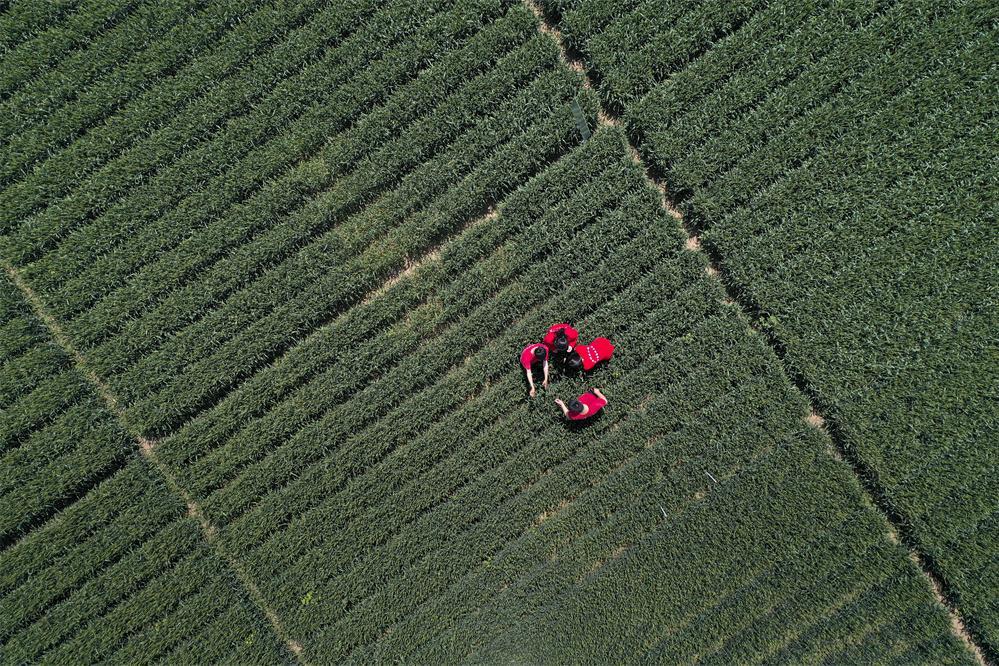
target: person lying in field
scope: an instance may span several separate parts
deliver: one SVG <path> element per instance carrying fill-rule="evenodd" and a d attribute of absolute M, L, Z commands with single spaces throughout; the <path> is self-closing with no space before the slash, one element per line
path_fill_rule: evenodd
<path fill-rule="evenodd" d="M 570 325 L 565 323 L 551 325 L 543 339 L 543 342 L 549 350 L 558 354 L 565 354 L 571 352 L 577 343 L 579 335 L 578 331 Z"/>
<path fill-rule="evenodd" d="M 592 417 L 598 413 L 602 408 L 608 404 L 608 400 L 599 389 L 594 388 L 572 400 L 567 404 L 560 399 L 555 399 L 555 401 L 562 410 L 566 418 L 571 421 L 581 421 Z"/>
<path fill-rule="evenodd" d="M 536 389 L 534 381 L 535 376 L 543 376 L 542 384 L 543 388 L 547 388 L 549 379 L 548 348 L 543 344 L 533 344 L 525 347 L 521 354 L 520 361 L 526 372 L 527 379 L 530 387 L 529 394 L 532 398 L 536 396 Z"/>
<path fill-rule="evenodd" d="M 606 337 L 597 337 L 590 344 L 576 346 L 574 350 L 568 354 L 565 364 L 568 369 L 590 371 L 599 363 L 610 359 L 613 355 L 615 347 Z"/>

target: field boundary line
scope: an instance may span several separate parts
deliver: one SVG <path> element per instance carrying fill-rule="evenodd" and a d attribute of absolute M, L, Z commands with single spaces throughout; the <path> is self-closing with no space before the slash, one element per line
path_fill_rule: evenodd
<path fill-rule="evenodd" d="M 804 419 L 807 424 L 823 432 L 831 443 L 827 450 L 830 456 L 847 464 L 870 503 L 888 524 L 890 532 L 907 552 L 909 558 L 926 580 L 932 596 L 946 611 L 952 632 L 982 666 L 993 664 L 995 657 L 987 653 L 984 641 L 972 633 L 944 577 L 930 556 L 923 552 L 916 538 L 906 527 L 905 518 L 892 504 L 880 482 L 878 473 L 847 446 L 841 429 L 822 408 L 820 394 L 801 372 L 791 366 L 786 345 L 773 333 L 760 325 L 760 308 L 735 289 L 722 270 L 721 258 L 716 249 L 702 246 L 699 231 L 672 203 L 666 186 L 642 157 L 630 133 L 617 116 L 608 111 L 606 103 L 598 94 L 598 125 L 620 127 L 623 131 L 626 147 L 633 162 L 642 169 L 648 182 L 659 191 L 662 208 L 675 219 L 686 238 L 685 249 L 703 254 L 707 260 L 706 272 L 723 286 L 726 301 L 738 307 L 750 329 L 760 334 L 774 353 L 784 374 L 810 407 Z M 584 88 L 596 90 L 592 76 L 580 54 L 570 51 L 566 46 L 559 29 L 552 24 L 538 0 L 521 0 L 537 19 L 539 32 L 555 41 L 563 64 L 571 70 L 582 74 Z"/>
<path fill-rule="evenodd" d="M 299 642 L 291 638 L 279 616 L 262 595 L 258 587 L 241 563 L 218 541 L 218 529 L 205 515 L 196 501 L 154 451 L 158 440 L 144 437 L 130 428 L 125 417 L 125 412 L 110 385 L 88 367 L 85 356 L 74 345 L 59 323 L 46 309 L 42 300 L 25 281 L 13 265 L 3 258 L 0 262 L 4 271 L 31 306 L 33 312 L 44 324 L 55 341 L 72 359 L 74 366 L 92 386 L 123 429 L 135 440 L 142 456 L 148 460 L 164 478 L 169 489 L 185 503 L 188 516 L 196 520 L 201 528 L 204 539 L 229 566 L 254 603 L 269 622 L 273 631 L 299 663 L 307 664 L 303 649 Z"/>

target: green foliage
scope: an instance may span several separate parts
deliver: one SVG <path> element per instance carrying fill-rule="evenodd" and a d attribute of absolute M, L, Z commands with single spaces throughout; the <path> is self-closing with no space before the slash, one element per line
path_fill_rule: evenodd
<path fill-rule="evenodd" d="M 776 341 L 792 374 L 808 385 L 831 426 L 887 508 L 904 527 L 961 608 L 966 622 L 993 657 L 999 649 L 999 614 L 989 603 L 997 588 L 994 530 L 994 459 L 986 442 L 995 439 L 989 386 L 995 382 L 995 354 L 986 341 L 997 320 L 981 306 L 990 301 L 990 263 L 996 252 L 994 225 L 997 191 L 992 160 L 995 21 L 985 3 L 890 3 L 868 0 L 728 4 L 723 11 L 652 0 L 622 13 L 599 1 L 556 3 L 566 33 L 600 81 L 599 94 L 622 109 L 627 127 L 716 257 L 734 291 L 754 310 L 763 329 Z"/>
<path fill-rule="evenodd" d="M 974 165 L 987 160 L 986 108 L 960 102 L 993 83 L 985 38 L 964 39 L 983 22 L 979 8 L 848 0 L 797 3 L 552 0 L 545 8 L 599 78 L 589 91 L 526 6 L 514 0 L 350 0 L 346 2 L 17 2 L 0 13 L 0 259 L 16 270 L 81 355 L 66 353 L 14 283 L 0 285 L 0 662 L 269 663 L 294 661 L 282 631 L 301 644 L 308 662 L 598 661 L 969 662 L 926 583 L 822 433 L 803 422 L 807 407 L 766 342 L 731 304 L 628 153 L 624 130 L 598 123 L 600 98 L 619 112 L 684 202 L 740 291 L 765 305 L 765 332 L 788 343 L 786 363 L 809 378 L 834 361 L 846 370 L 820 386 L 845 416 L 855 403 L 843 398 L 865 374 L 840 358 L 878 295 L 849 290 L 851 303 L 863 304 L 852 329 L 817 279 L 840 270 L 856 285 L 879 257 L 893 266 L 925 253 L 980 264 L 988 227 L 945 220 L 943 203 L 954 181 L 986 187 Z M 846 417 L 843 431 L 907 513 L 914 533 L 942 544 L 931 555 L 949 573 L 967 611 L 985 627 L 995 575 L 980 562 L 996 536 L 986 496 L 965 493 L 974 483 L 995 491 L 988 452 L 972 450 L 977 426 L 945 422 L 961 436 L 926 460 L 904 444 L 889 450 Z M 528 399 L 517 352 L 557 319 L 616 342 L 616 358 L 587 377 L 561 377 L 535 400 Z M 949 318 L 918 319 L 923 335 L 894 349 L 893 363 L 915 364 L 939 325 L 967 345 L 981 333 L 981 312 L 962 307 Z M 567 426 L 552 403 L 593 386 L 608 393 L 609 407 L 585 427 Z M 868 248 L 839 217 L 860 199 L 883 234 Z M 892 225 L 929 193 L 935 203 L 930 218 Z M 938 377 L 942 416 L 962 394 Z M 905 130 L 901 117 L 920 127 L 952 119 L 931 138 Z M 78 365 L 80 357 L 116 397 L 112 406 Z M 813 313 L 786 304 L 804 295 L 824 304 Z M 835 353 L 802 354 L 822 337 L 835 342 Z M 927 464 L 947 469 L 945 483 L 927 482 Z M 928 296 L 899 283 L 897 302 Z M 969 363 L 964 386 L 987 392 Z M 935 272 L 912 266 L 912 276 L 931 282 Z M 940 529 L 952 510 L 969 519 Z"/>

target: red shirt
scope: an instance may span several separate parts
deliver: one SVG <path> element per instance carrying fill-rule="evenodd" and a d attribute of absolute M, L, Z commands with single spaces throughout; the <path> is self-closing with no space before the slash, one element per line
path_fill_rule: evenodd
<path fill-rule="evenodd" d="M 535 358 L 534 354 L 534 350 L 539 347 L 546 350 L 544 361 L 548 359 L 548 348 L 543 344 L 538 344 L 532 344 L 525 347 L 520 356 L 520 361 L 525 370 L 530 370 Z"/>
<path fill-rule="evenodd" d="M 589 371 L 600 362 L 610 359 L 612 357 L 615 347 L 607 338 L 600 337 L 595 339 L 589 344 L 576 347 L 575 350 L 580 356 L 584 370 Z"/>
<path fill-rule="evenodd" d="M 562 323 L 552 325 L 548 330 L 543 340 L 544 344 L 550 349 L 554 349 L 554 344 L 555 338 L 559 331 L 563 330 L 565 331 L 569 347 L 573 347 L 577 344 L 579 335 L 578 331 L 568 324 Z"/>
<path fill-rule="evenodd" d="M 593 416 L 608 403 L 589 391 L 577 397 L 579 401 L 589 408 L 585 414 L 574 414 L 570 411 L 567 415 L 568 420 L 584 420 Z"/>

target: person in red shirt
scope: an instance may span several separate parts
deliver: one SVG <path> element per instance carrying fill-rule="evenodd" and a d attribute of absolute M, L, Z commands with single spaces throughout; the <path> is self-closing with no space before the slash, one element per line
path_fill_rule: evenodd
<path fill-rule="evenodd" d="M 571 421 L 579 421 L 589 419 L 599 412 L 602 408 L 608 404 L 608 400 L 599 389 L 595 388 L 570 401 L 568 405 L 560 399 L 554 399 L 562 410 L 566 418 Z"/>
<path fill-rule="evenodd" d="M 593 340 L 590 344 L 576 346 L 574 350 L 567 356 L 566 365 L 570 370 L 577 370 L 581 369 L 585 371 L 592 370 L 598 363 L 608 360 L 612 357 L 615 348 L 608 338 L 598 337 Z"/>
<path fill-rule="evenodd" d="M 551 325 L 543 339 L 543 342 L 549 350 L 558 354 L 565 354 L 571 352 L 578 342 L 579 332 L 570 325 L 565 323 Z"/>
<path fill-rule="evenodd" d="M 530 389 L 529 394 L 532 398 L 536 396 L 536 390 L 534 380 L 534 376 L 543 376 L 542 387 L 547 389 L 549 378 L 549 372 L 548 357 L 549 351 L 546 345 L 542 344 L 533 344 L 525 347 L 520 356 L 520 361 L 525 370 Z"/>

